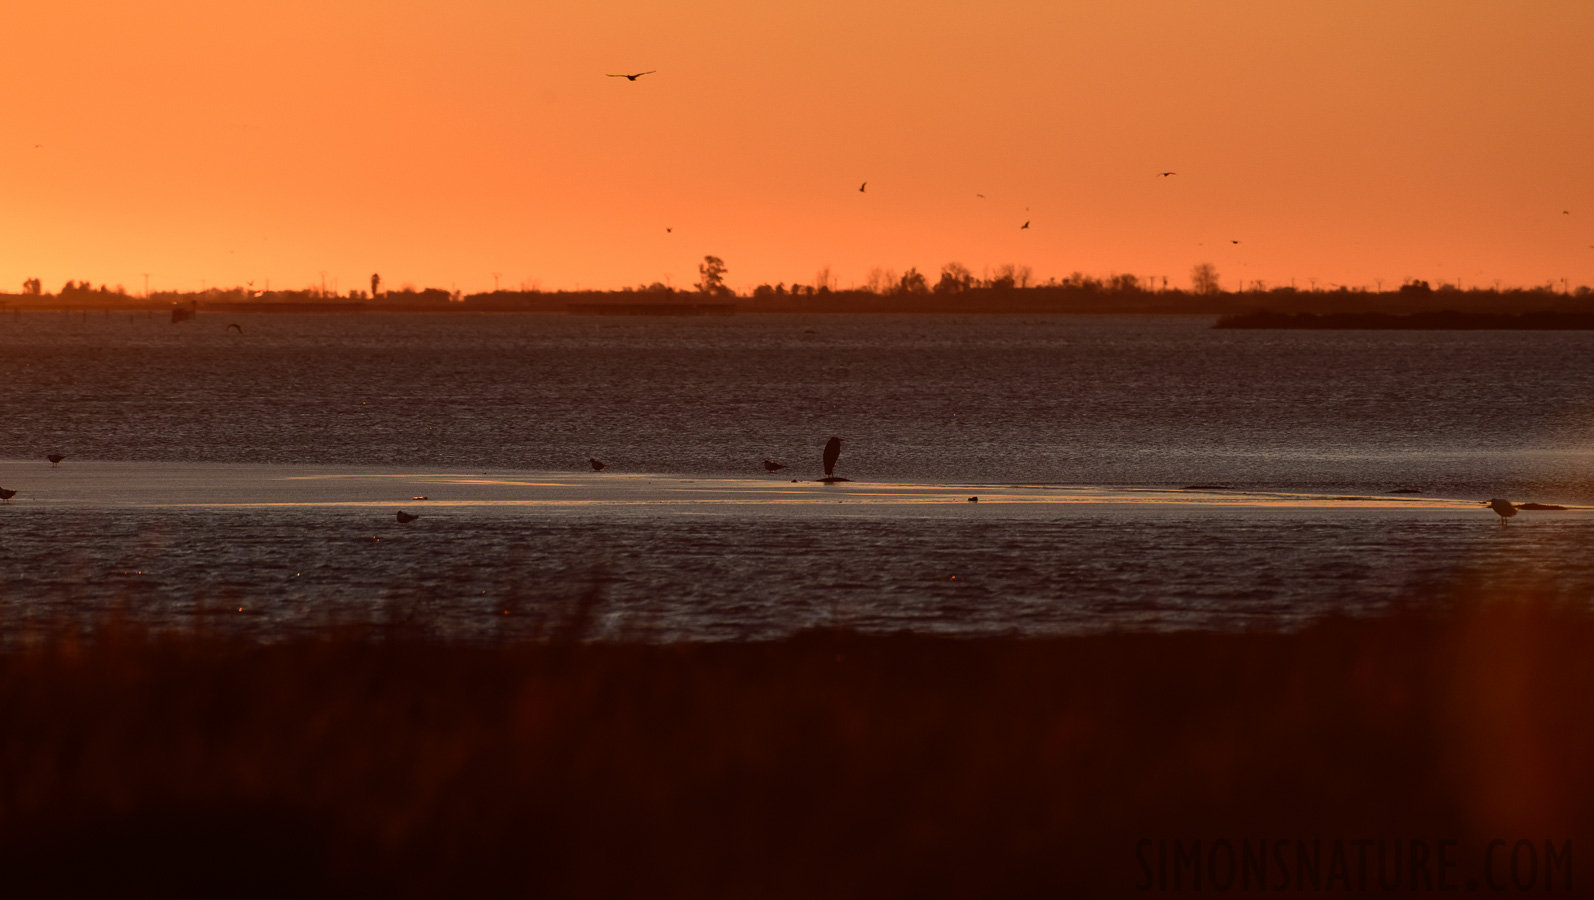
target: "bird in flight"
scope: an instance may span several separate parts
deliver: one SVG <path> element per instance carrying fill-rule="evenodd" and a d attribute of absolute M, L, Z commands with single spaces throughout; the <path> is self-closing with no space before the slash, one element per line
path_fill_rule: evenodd
<path fill-rule="evenodd" d="M 1170 171 L 1166 171 L 1158 174 L 1158 177 L 1167 177 L 1172 176 L 1178 173 Z"/>
<path fill-rule="evenodd" d="M 1241 242 L 1238 240 L 1231 240 L 1231 244 L 1238 244 Z"/>
<path fill-rule="evenodd" d="M 13 489 L 0 488 L 0 502 L 9 503 L 10 499 L 16 495 L 17 491 Z"/>
<path fill-rule="evenodd" d="M 672 233 L 673 229 L 672 227 L 666 227 L 666 232 L 668 233 Z"/>
<path fill-rule="evenodd" d="M 589 457 L 588 461 L 594 471 L 603 471 L 608 465 L 594 458 Z"/>
<path fill-rule="evenodd" d="M 978 198 L 984 199 L 985 195 L 981 193 L 977 193 L 976 196 Z"/>
<path fill-rule="evenodd" d="M 622 77 L 632 82 L 645 75 L 652 74 L 658 70 L 650 70 L 645 72 L 641 72 L 634 74 L 607 74 L 607 77 Z"/>
<path fill-rule="evenodd" d="M 1500 526 L 1505 528 L 1507 519 L 1517 514 L 1517 508 L 1508 500 L 1495 498 L 1487 501 L 1483 501 L 1482 505 L 1489 507 L 1500 516 Z"/>
<path fill-rule="evenodd" d="M 64 455 L 52 453 L 46 456 L 47 460 L 51 462 L 53 468 L 57 466 L 65 459 Z"/>
<path fill-rule="evenodd" d="M 419 518 L 419 516 L 415 514 L 409 514 L 401 510 L 398 510 L 396 515 L 396 519 L 399 524 L 407 524 Z"/>
<path fill-rule="evenodd" d="M 860 185 L 859 192 L 866 192 L 867 180 Z"/>
<path fill-rule="evenodd" d="M 766 458 L 763 463 L 764 468 L 769 472 L 774 473 L 781 469 L 785 468 L 785 465 L 771 459 Z"/>
<path fill-rule="evenodd" d="M 1021 226 L 1021 230 L 1026 230 L 1030 228 L 1030 221 L 1026 219 L 1026 222 Z"/>

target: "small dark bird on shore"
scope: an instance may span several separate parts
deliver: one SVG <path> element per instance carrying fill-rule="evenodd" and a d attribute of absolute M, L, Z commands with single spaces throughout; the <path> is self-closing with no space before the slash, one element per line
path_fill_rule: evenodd
<path fill-rule="evenodd" d="M 658 70 L 649 70 L 649 71 L 632 74 L 608 74 L 607 77 L 622 77 L 632 82 L 645 75 L 652 74 Z"/>
<path fill-rule="evenodd" d="M 977 496 L 972 496 L 968 498 L 968 502 L 974 503 L 978 503 L 979 499 Z"/>
<path fill-rule="evenodd" d="M 408 524 L 419 518 L 421 516 L 414 514 L 409 514 L 401 510 L 398 510 L 396 516 L 397 522 L 400 524 Z"/>
<path fill-rule="evenodd" d="M 602 471 L 607 468 L 608 465 L 594 458 L 589 457 L 588 461 L 594 471 Z"/>
<path fill-rule="evenodd" d="M 46 456 L 47 460 L 52 463 L 52 467 L 56 467 L 65 459 L 64 455 L 52 453 Z"/>
<path fill-rule="evenodd" d="M 1494 498 L 1487 501 L 1483 501 L 1482 505 L 1487 506 L 1500 516 L 1500 527 L 1506 527 L 1506 520 L 1517 515 L 1517 509 L 1509 500 Z"/>
<path fill-rule="evenodd" d="M 243 332 L 241 325 L 234 323 L 227 324 L 226 331 L 229 332 L 236 330 L 241 335 Z"/>
<path fill-rule="evenodd" d="M 839 437 L 831 436 L 825 446 L 823 453 L 823 464 L 825 477 L 832 477 L 841 449 L 842 441 Z"/>
<path fill-rule="evenodd" d="M 0 488 L 0 502 L 9 503 L 10 499 L 16 495 L 17 491 L 13 489 L 8 489 Z"/>
<path fill-rule="evenodd" d="M 763 463 L 764 468 L 769 472 L 772 473 L 776 472 L 786 467 L 785 465 L 771 459 L 766 458 Z"/>

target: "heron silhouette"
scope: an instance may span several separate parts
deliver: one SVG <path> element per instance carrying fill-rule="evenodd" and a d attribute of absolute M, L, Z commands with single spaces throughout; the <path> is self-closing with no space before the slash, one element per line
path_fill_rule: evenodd
<path fill-rule="evenodd" d="M 772 473 L 776 472 L 786 467 L 785 465 L 771 459 L 766 458 L 763 463 L 764 468 L 769 472 Z"/>
<path fill-rule="evenodd" d="M 842 440 L 838 437 L 831 436 L 824 447 L 823 456 L 823 463 L 824 473 L 827 478 L 833 476 L 835 466 L 841 451 Z"/>
<path fill-rule="evenodd" d="M 414 514 L 409 514 L 400 509 L 396 515 L 396 519 L 399 524 L 408 524 L 419 518 L 421 516 Z"/>
<path fill-rule="evenodd" d="M 13 489 L 0 488 L 0 502 L 9 503 L 10 499 L 16 495 L 17 491 Z"/>
<path fill-rule="evenodd" d="M 594 471 L 598 471 L 600 472 L 607 468 L 607 464 L 600 461 L 595 458 L 589 457 L 588 461 Z"/>
<path fill-rule="evenodd" d="M 625 78 L 629 81 L 634 82 L 639 78 L 645 75 L 654 73 L 658 70 L 649 70 L 649 71 L 632 74 L 607 74 L 607 77 L 620 77 Z"/>
<path fill-rule="evenodd" d="M 1493 498 L 1487 501 L 1483 501 L 1482 505 L 1487 506 L 1500 516 L 1500 527 L 1505 527 L 1509 518 L 1517 515 L 1517 508 L 1507 499 Z"/>
<path fill-rule="evenodd" d="M 52 463 L 52 467 L 56 467 L 65 459 L 64 455 L 52 453 L 46 456 L 47 460 Z"/>

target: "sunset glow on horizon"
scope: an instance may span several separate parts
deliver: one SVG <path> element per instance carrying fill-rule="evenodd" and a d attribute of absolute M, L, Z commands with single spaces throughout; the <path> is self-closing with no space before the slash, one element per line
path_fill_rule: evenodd
<path fill-rule="evenodd" d="M 1518 5 L 1489 2 L 956 3 L 810 3 L 798 8 L 704 0 L 669 5 L 620 0 L 600 5 L 484 1 L 354 0 L 209 3 L 167 0 L 132 5 L 66 0 L 8 10 L 9 51 L 0 62 L 0 292 L 37 276 L 51 293 L 69 279 L 159 291 L 242 285 L 362 289 L 379 272 L 385 287 L 615 289 L 659 282 L 690 287 L 705 253 L 725 259 L 731 288 L 811 282 L 827 266 L 842 287 L 865 284 L 871 269 L 934 274 L 953 260 L 978 273 L 1005 264 L 1029 265 L 1036 279 L 1126 273 L 1186 288 L 1193 264 L 1212 262 L 1225 289 L 1257 283 L 1391 288 L 1410 278 L 1472 287 L 1594 284 L 1594 4 L 1573 0 Z"/>

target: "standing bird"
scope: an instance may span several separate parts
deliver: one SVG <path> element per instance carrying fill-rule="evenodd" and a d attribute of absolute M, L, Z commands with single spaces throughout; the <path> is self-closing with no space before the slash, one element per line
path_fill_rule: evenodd
<path fill-rule="evenodd" d="M 771 459 L 766 458 L 763 463 L 764 468 L 769 472 L 772 473 L 776 472 L 786 467 L 785 465 Z"/>
<path fill-rule="evenodd" d="M 825 446 L 823 453 L 823 461 L 824 473 L 827 478 L 833 476 L 833 471 L 841 450 L 842 441 L 839 437 L 831 436 Z"/>
<path fill-rule="evenodd" d="M 608 74 L 607 77 L 622 77 L 632 82 L 645 75 L 652 74 L 658 70 L 649 70 L 649 71 L 632 74 Z"/>
<path fill-rule="evenodd" d="M 396 516 L 397 522 L 400 524 L 408 524 L 419 518 L 421 516 L 414 514 L 409 514 L 401 510 L 398 510 Z"/>
<path fill-rule="evenodd" d="M 46 456 L 47 460 L 52 463 L 52 467 L 56 467 L 65 459 L 64 455 L 52 453 Z"/>
<path fill-rule="evenodd" d="M 602 472 L 608 465 L 594 458 L 589 457 L 588 461 L 594 471 Z"/>
<path fill-rule="evenodd" d="M 13 489 L 8 489 L 0 488 L 0 502 L 9 503 L 10 499 L 16 495 L 17 491 Z"/>
<path fill-rule="evenodd" d="M 1514 517 L 1517 513 L 1517 508 L 1508 500 L 1495 498 L 1483 502 L 1482 505 L 1489 507 L 1500 516 L 1500 526 L 1505 528 L 1507 518 Z"/>

